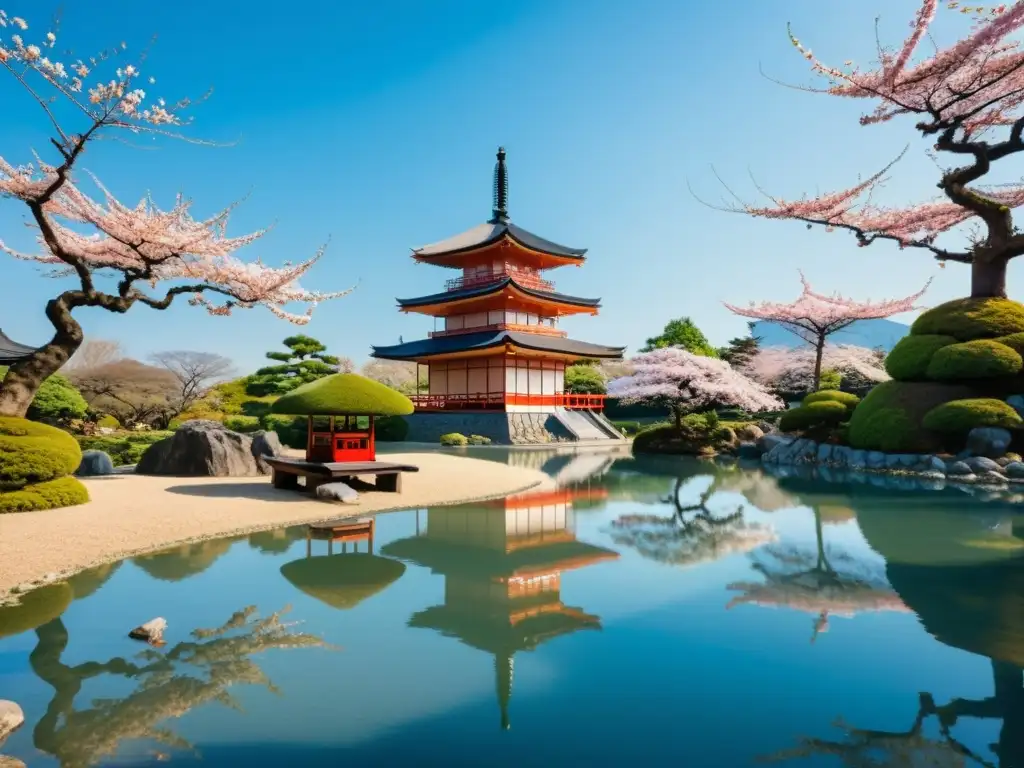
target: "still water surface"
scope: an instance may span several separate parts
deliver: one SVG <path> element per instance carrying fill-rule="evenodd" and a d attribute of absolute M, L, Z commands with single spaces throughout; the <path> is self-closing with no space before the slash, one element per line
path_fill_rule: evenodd
<path fill-rule="evenodd" d="M 1024 518 L 1016 505 L 976 501 L 962 492 L 899 492 L 821 484 L 688 460 L 639 461 L 623 457 L 490 452 L 493 459 L 540 464 L 562 484 L 559 493 L 516 497 L 493 503 L 379 515 L 373 541 L 307 545 L 303 528 L 290 529 L 189 546 L 84 573 L 67 584 L 34 593 L 23 607 L 0 611 L 0 697 L 19 701 L 28 721 L 0 750 L 33 766 L 249 765 L 586 766 L 650 765 L 743 766 L 766 762 L 797 766 L 1024 766 Z M 166 647 L 154 650 L 125 638 L 127 629 L 158 614 L 169 621 Z"/>

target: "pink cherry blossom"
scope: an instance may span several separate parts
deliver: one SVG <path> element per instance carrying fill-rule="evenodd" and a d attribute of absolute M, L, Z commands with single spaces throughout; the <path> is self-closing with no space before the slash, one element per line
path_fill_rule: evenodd
<path fill-rule="evenodd" d="M 816 351 L 810 345 L 796 348 L 778 347 L 767 347 L 759 350 L 740 369 L 743 374 L 772 390 L 791 393 L 808 392 L 817 388 L 814 378 Z M 890 378 L 884 369 L 883 358 L 877 351 L 854 345 L 838 345 L 826 344 L 823 349 L 822 369 L 838 371 L 846 380 L 852 380 L 870 384 L 886 381 Z"/>
<path fill-rule="evenodd" d="M 731 407 L 753 412 L 776 410 L 783 407 L 783 403 L 759 384 L 747 378 L 722 360 L 696 355 L 677 347 L 668 347 L 641 354 L 631 360 L 633 374 L 610 381 L 607 394 L 627 402 L 641 402 L 664 405 L 677 413 L 705 411 L 720 407 Z"/>

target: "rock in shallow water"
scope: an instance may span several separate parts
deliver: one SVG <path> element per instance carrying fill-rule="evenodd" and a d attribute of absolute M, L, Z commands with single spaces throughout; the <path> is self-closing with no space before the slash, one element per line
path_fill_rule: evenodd
<path fill-rule="evenodd" d="M 974 456 L 983 457 L 994 459 L 1004 455 L 1008 449 L 1012 439 L 1012 435 L 1008 430 L 996 427 L 977 427 L 969 431 L 965 449 Z"/>
<path fill-rule="evenodd" d="M 974 456 L 964 460 L 964 462 L 974 473 L 979 475 L 992 472 L 999 473 L 1002 468 L 993 459 L 982 456 Z"/>
<path fill-rule="evenodd" d="M 9 735 L 19 728 L 24 722 L 24 714 L 20 706 L 13 701 L 5 700 L 0 700 L 0 745 L 2 745 Z"/>
<path fill-rule="evenodd" d="M 963 461 L 952 461 L 947 465 L 946 470 L 947 475 L 954 476 L 959 476 L 972 475 L 973 471 L 967 463 Z"/>
<path fill-rule="evenodd" d="M 111 457 L 103 451 L 97 450 L 87 450 L 82 452 L 82 456 L 81 463 L 75 472 L 75 476 L 84 477 L 104 476 L 114 474 L 115 470 Z"/>
<path fill-rule="evenodd" d="M 1008 464 L 1004 467 L 1004 471 L 1007 476 L 1008 477 L 1016 479 L 1024 479 L 1024 463 L 1015 461 Z"/>

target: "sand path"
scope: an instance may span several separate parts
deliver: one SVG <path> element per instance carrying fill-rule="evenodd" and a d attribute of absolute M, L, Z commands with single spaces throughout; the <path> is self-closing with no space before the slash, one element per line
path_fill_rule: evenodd
<path fill-rule="evenodd" d="M 357 505 L 321 502 L 298 492 L 274 490 L 268 478 L 185 478 L 124 475 L 84 480 L 92 499 L 87 505 L 41 512 L 0 515 L 0 602 L 11 597 L 12 590 L 19 592 L 72 575 L 86 568 L 188 542 L 347 516 L 358 516 L 380 511 L 459 503 L 498 497 L 551 485 L 550 479 L 540 471 L 496 462 L 435 453 L 390 453 L 380 459 L 416 465 L 421 471 L 404 475 L 402 494 L 363 492 Z"/>

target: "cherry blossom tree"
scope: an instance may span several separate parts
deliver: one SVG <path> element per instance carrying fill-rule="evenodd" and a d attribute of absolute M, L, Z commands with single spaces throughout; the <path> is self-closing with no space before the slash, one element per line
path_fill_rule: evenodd
<path fill-rule="evenodd" d="M 814 373 L 817 362 L 817 351 L 807 346 L 798 348 L 770 347 L 759 350 L 755 355 L 738 367 L 741 372 L 771 390 L 786 393 L 808 393 L 816 390 Z M 878 351 L 854 345 L 838 345 L 826 344 L 822 349 L 820 369 L 836 371 L 846 380 L 853 380 L 871 385 L 885 381 L 890 378 L 884 367 L 884 358 Z"/>
<path fill-rule="evenodd" d="M 722 360 L 692 353 L 677 347 L 668 347 L 641 354 L 631 361 L 634 372 L 630 375 L 613 380 L 608 386 L 608 394 L 626 403 L 645 403 L 668 408 L 673 414 L 677 428 L 681 430 L 683 416 L 688 413 L 707 411 L 717 408 L 732 407 L 754 412 L 779 409 L 784 405 L 761 385 L 744 376 Z"/>
<path fill-rule="evenodd" d="M 751 303 L 747 308 L 724 303 L 728 309 L 738 315 L 755 320 L 769 321 L 780 325 L 796 335 L 812 347 L 815 353 L 812 389 L 818 390 L 821 377 L 824 348 L 828 337 L 860 320 L 885 318 L 915 309 L 914 303 L 927 291 L 930 281 L 917 293 L 902 299 L 860 302 L 843 297 L 837 293 L 830 296 L 816 293 L 801 272 L 800 277 L 802 288 L 801 294 L 794 302 L 786 304 L 766 301 L 759 304 Z"/>
<path fill-rule="evenodd" d="M 96 139 L 121 132 L 179 138 L 189 121 L 183 115 L 192 102 L 185 98 L 173 104 L 147 96 L 141 69 L 142 56 L 129 63 L 124 45 L 87 59 L 61 61 L 55 58 L 56 26 L 32 44 L 23 38 L 28 22 L 0 11 L 0 64 L 23 94 L 43 110 L 51 125 L 53 162 L 36 155 L 34 163 L 17 165 L 0 156 L 0 196 L 23 202 L 38 233 L 39 253 L 23 254 L 0 242 L 0 248 L 11 256 L 52 267 L 51 276 L 73 279 L 77 283 L 48 302 L 45 314 L 55 330 L 52 339 L 28 358 L 14 364 L 0 386 L 0 414 L 23 416 L 40 384 L 69 360 L 84 340 L 82 329 L 71 313 L 85 306 L 122 314 L 138 304 L 166 310 L 179 295 L 215 315 L 228 315 L 233 309 L 263 306 L 280 317 L 302 325 L 319 302 L 345 295 L 347 291 L 320 293 L 304 289 L 298 282 L 321 257 L 322 249 L 309 260 L 277 268 L 238 259 L 234 252 L 260 238 L 265 231 L 230 237 L 225 232 L 231 207 L 208 218 L 192 218 L 190 201 L 180 196 L 169 209 L 161 209 L 148 196 L 135 206 L 122 203 L 93 176 L 96 195 L 86 192 L 76 174 L 85 148 Z M 12 114 L 14 93 L 4 95 L 5 108 Z M 303 314 L 287 309 L 295 303 L 308 305 Z M 102 79 L 95 71 L 107 66 L 114 70 Z M 99 287 L 103 278 L 109 279 L 110 290 Z M 65 127 L 77 121 L 77 130 Z"/>
<path fill-rule="evenodd" d="M 726 209 L 768 219 L 790 220 L 852 232 L 862 247 L 882 239 L 929 252 L 943 265 L 948 261 L 971 265 L 971 297 L 1005 297 L 1008 261 L 1024 253 L 1024 234 L 1014 224 L 1011 210 L 1024 203 L 1024 185 L 981 184 L 991 172 L 994 163 L 1024 151 L 1024 53 L 1018 36 L 1024 24 L 1024 2 L 1006 3 L 989 10 L 948 1 L 947 6 L 975 22 L 955 43 L 939 48 L 930 32 L 939 10 L 939 0 L 922 0 L 908 35 L 898 49 L 879 49 L 879 63 L 864 68 L 849 60 L 840 68 L 823 63 L 790 32 L 791 43 L 809 61 L 813 73 L 826 81 L 822 89 L 804 89 L 837 97 L 867 100 L 873 108 L 859 120 L 864 127 L 912 115 L 918 133 L 932 142 L 935 151 L 957 165 L 940 170 L 941 198 L 902 207 L 882 206 L 871 199 L 899 157 L 880 171 L 846 189 L 794 201 L 766 195 L 769 204 L 758 206 L 741 201 Z M 938 245 L 939 236 L 959 230 L 966 222 L 978 227 L 957 245 Z"/>

